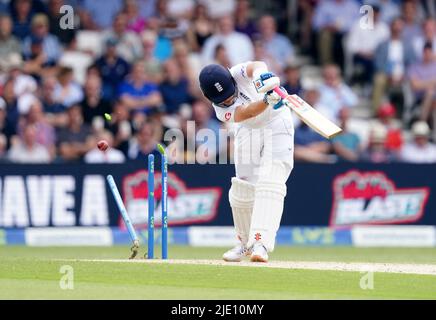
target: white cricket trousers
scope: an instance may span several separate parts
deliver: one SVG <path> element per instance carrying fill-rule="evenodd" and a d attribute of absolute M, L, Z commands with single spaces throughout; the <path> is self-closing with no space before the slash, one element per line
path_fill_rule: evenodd
<path fill-rule="evenodd" d="M 289 170 L 288 178 L 294 166 L 294 130 L 291 112 L 288 108 L 286 112 L 281 112 L 272 119 L 262 128 L 249 128 L 241 125 L 235 130 L 234 149 L 234 158 L 236 177 L 256 185 L 259 175 L 260 166 L 270 163 L 274 160 L 283 162 Z"/>

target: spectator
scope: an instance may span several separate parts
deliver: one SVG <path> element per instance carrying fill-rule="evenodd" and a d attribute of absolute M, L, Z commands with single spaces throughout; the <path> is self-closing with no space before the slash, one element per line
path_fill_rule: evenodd
<path fill-rule="evenodd" d="M 99 133 L 97 137 L 96 141 L 104 140 L 108 143 L 109 147 L 106 151 L 99 150 L 97 146 L 92 149 L 85 154 L 84 159 L 84 163 L 122 163 L 125 161 L 125 157 L 123 153 L 119 150 L 115 149 L 113 146 L 113 137 L 111 133 L 105 130 Z"/>
<path fill-rule="evenodd" d="M 318 5 L 318 1 L 310 1 L 298 0 L 297 3 L 298 7 L 297 8 L 298 12 L 296 23 L 298 23 L 298 29 L 296 35 L 296 39 L 299 45 L 299 50 L 301 54 L 309 55 L 314 58 L 316 58 L 316 35 L 313 28 L 313 23 L 312 23 L 315 10 Z"/>
<path fill-rule="evenodd" d="M 419 23 L 417 3 L 412 0 L 403 1 L 402 13 L 402 17 L 404 21 L 404 27 L 402 35 L 404 42 L 408 44 L 412 44 L 416 38 L 421 35 L 421 28 Z"/>
<path fill-rule="evenodd" d="M 144 19 L 148 19 L 156 15 L 156 6 L 157 0 L 136 0 L 136 2 L 140 16 L 144 18 Z"/>
<path fill-rule="evenodd" d="M 25 126 L 33 125 L 37 131 L 36 134 L 36 142 L 41 145 L 45 147 L 49 152 L 52 159 L 55 155 L 55 140 L 56 140 L 54 128 L 47 122 L 43 109 L 41 102 L 37 99 L 34 99 L 28 111 L 20 121 L 19 130 L 19 136 L 23 139 L 23 134 Z"/>
<path fill-rule="evenodd" d="M 147 161 L 148 155 L 152 153 L 156 156 L 160 153 L 156 150 L 157 141 L 155 137 L 156 129 L 156 123 L 149 121 L 142 124 L 135 136 L 135 138 L 130 140 L 129 146 L 128 155 L 130 159 L 136 160 Z"/>
<path fill-rule="evenodd" d="M 32 106 L 33 105 L 38 102 L 38 97 L 31 93 L 27 93 L 18 97 L 17 103 L 18 109 L 20 116 L 23 115 L 27 114 Z"/>
<path fill-rule="evenodd" d="M 82 113 L 80 105 L 72 105 L 67 111 L 68 120 L 66 128 L 60 128 L 57 135 L 57 143 L 59 154 L 64 161 L 78 161 L 90 150 L 94 147 L 94 140 L 92 137 L 91 127 L 84 123 L 83 120 Z"/>
<path fill-rule="evenodd" d="M 65 112 L 67 108 L 60 103 L 55 101 L 55 94 L 54 94 L 57 84 L 57 78 L 54 76 L 48 76 L 43 78 L 41 82 L 40 99 L 48 122 L 55 127 L 59 127 L 66 126 L 67 122 L 67 117 Z"/>
<path fill-rule="evenodd" d="M 394 0 L 372 0 L 367 2 L 369 3 L 367 4 L 374 6 L 378 6 L 380 9 L 380 19 L 385 23 L 390 24 L 392 20 L 400 15 L 400 7 L 396 1 Z"/>
<path fill-rule="evenodd" d="M 71 29 L 62 27 L 62 19 L 65 19 L 63 13 L 61 13 L 61 7 L 66 4 L 64 0 L 48 0 L 48 9 L 49 27 L 50 33 L 57 37 L 61 44 L 65 45 L 69 45 L 73 41 L 75 37 L 75 28 Z"/>
<path fill-rule="evenodd" d="M 275 60 L 274 56 L 270 55 L 266 49 L 262 41 L 257 39 L 255 39 L 253 43 L 254 47 L 254 55 L 255 53 L 254 60 L 257 61 L 262 61 L 266 63 L 269 69 L 269 70 L 278 75 L 281 76 L 283 72 L 283 69 L 282 64 Z"/>
<path fill-rule="evenodd" d="M 330 142 L 314 131 L 303 122 L 299 122 L 296 126 L 295 133 L 295 160 L 319 163 L 331 163 L 335 160 L 329 155 L 331 148 Z M 303 97 L 304 100 L 315 108 L 317 108 L 319 95 L 317 90 L 311 89 L 306 91 Z"/>
<path fill-rule="evenodd" d="M 234 22 L 232 18 L 228 16 L 218 19 L 218 32 L 206 40 L 202 52 L 203 63 L 207 64 L 213 61 L 215 50 L 217 45 L 221 44 L 225 47 L 228 54 L 230 62 L 232 66 L 243 62 L 253 60 L 254 54 L 253 46 L 249 37 L 244 34 L 234 31 Z M 235 44 L 238 44 L 238 48 L 235 48 Z"/>
<path fill-rule="evenodd" d="M 401 158 L 404 162 L 415 163 L 436 163 L 436 145 L 429 142 L 430 129 L 427 123 L 422 121 L 417 121 L 419 122 L 414 123 L 412 127 L 413 141 L 406 144 L 402 150 L 401 154 Z"/>
<path fill-rule="evenodd" d="M 13 33 L 18 39 L 22 40 L 30 34 L 30 27 L 33 14 L 32 10 L 32 0 L 16 0 L 11 4 L 12 9 L 11 11 L 13 19 Z"/>
<path fill-rule="evenodd" d="M 30 49 L 30 54 L 26 58 L 26 60 L 23 69 L 26 73 L 30 75 L 38 81 L 45 75 L 53 73 L 55 67 L 54 62 L 50 63 L 47 59 L 47 57 L 44 52 L 43 43 L 43 39 L 41 38 L 32 36 L 31 40 Z"/>
<path fill-rule="evenodd" d="M 22 137 L 17 143 L 12 146 L 8 153 L 8 157 L 11 162 L 22 163 L 49 163 L 51 159 L 50 158 L 50 154 L 47 148 L 42 145 L 38 144 L 37 139 L 37 130 L 34 125 L 28 125 L 23 128 L 23 132 Z"/>
<path fill-rule="evenodd" d="M 403 91 L 402 87 L 405 71 L 408 65 L 414 61 L 414 55 L 411 46 L 406 44 L 402 38 L 403 22 L 402 20 L 397 18 L 393 20 L 390 27 L 391 30 L 391 34 L 389 39 L 381 43 L 377 48 L 375 54 L 375 70 L 376 74 L 374 79 L 373 100 L 373 105 L 374 109 L 381 105 L 382 99 L 386 93 L 390 101 L 393 101 L 396 106 L 399 106 L 400 110 L 399 114 L 401 114 L 403 109 Z"/>
<path fill-rule="evenodd" d="M 112 114 L 112 108 L 110 102 L 102 97 L 102 84 L 101 79 L 97 76 L 92 76 L 87 78 L 84 88 L 84 98 L 80 104 L 82 107 L 82 114 L 85 124 L 91 125 L 96 117 L 101 118 L 105 113 Z"/>
<path fill-rule="evenodd" d="M 309 127 L 304 123 L 301 123 L 299 127 L 296 128 L 295 133 L 295 152 L 294 156 L 296 161 L 301 161 L 319 163 L 330 163 L 334 162 L 333 158 L 329 154 L 331 147 L 330 143 L 325 139 Z"/>
<path fill-rule="evenodd" d="M 173 10 L 172 4 L 177 3 L 173 1 L 171 3 L 167 0 L 158 0 L 157 5 L 157 13 L 153 19 L 150 19 L 148 24 L 150 28 L 155 32 L 159 34 L 169 42 L 177 38 L 181 38 L 185 37 L 189 27 L 189 22 L 191 9 L 190 8 L 186 11 L 180 6 L 180 10 L 171 11 Z M 194 4 L 192 0 L 186 0 L 182 2 L 190 2 L 189 6 L 193 8 Z M 161 60 L 166 60 L 169 56 L 168 57 Z"/>
<path fill-rule="evenodd" d="M 359 136 L 355 133 L 351 132 L 348 127 L 348 123 L 350 116 L 350 109 L 344 108 L 339 111 L 340 126 L 343 130 L 341 134 L 333 138 L 332 143 L 332 147 L 335 154 L 339 156 L 339 159 L 354 162 L 358 161 L 360 155 L 361 149 L 360 141 Z"/>
<path fill-rule="evenodd" d="M 165 8 L 166 6 L 164 5 L 162 10 L 158 19 L 154 19 L 154 22 L 149 22 L 150 29 L 159 35 L 158 38 L 156 48 L 156 54 L 159 60 L 164 61 L 171 57 L 172 51 L 172 41 L 185 38 L 189 28 L 189 22 L 185 19 L 189 17 L 178 18 L 170 14 Z M 167 3 L 163 0 L 159 3 Z"/>
<path fill-rule="evenodd" d="M 366 149 L 361 155 L 361 161 L 375 163 L 387 163 L 396 162 L 397 158 L 394 153 L 386 148 L 387 129 L 383 125 L 375 124 L 371 129 L 369 141 L 368 145 Z"/>
<path fill-rule="evenodd" d="M 282 68 L 294 59 L 294 50 L 292 45 L 288 38 L 281 34 L 277 33 L 277 26 L 274 18 L 270 15 L 265 15 L 260 18 L 259 25 L 259 30 L 260 34 L 259 39 L 264 46 L 267 53 L 272 56 L 276 63 L 280 64 Z"/>
<path fill-rule="evenodd" d="M 6 160 L 7 154 L 7 138 L 2 134 L 0 134 L 0 161 L 2 161 Z"/>
<path fill-rule="evenodd" d="M 0 60 L 7 60 L 10 54 L 21 54 L 21 44 L 16 37 L 11 34 L 12 30 L 12 20 L 8 15 L 0 14 Z"/>
<path fill-rule="evenodd" d="M 178 113 L 181 105 L 186 104 L 192 103 L 193 98 L 189 90 L 189 84 L 188 80 L 181 72 L 179 66 L 174 59 L 168 59 L 164 64 L 164 81 L 160 84 L 159 89 L 162 95 L 163 101 L 165 108 L 167 114 L 171 114 Z"/>
<path fill-rule="evenodd" d="M 284 71 L 285 76 L 284 79 L 285 80 L 283 86 L 290 95 L 296 94 L 301 96 L 302 92 L 301 75 L 300 70 L 300 66 L 295 64 L 290 64 L 288 65 L 287 65 Z"/>
<path fill-rule="evenodd" d="M 386 148 L 391 151 L 397 153 L 399 152 L 403 144 L 403 137 L 401 125 L 401 122 L 396 119 L 396 110 L 394 106 L 390 103 L 386 103 L 379 107 L 377 114 L 378 118 L 375 122 L 385 127 L 387 133 L 386 140 Z"/>
<path fill-rule="evenodd" d="M 166 1 L 167 5 L 167 15 L 172 18 L 176 20 L 183 21 L 181 20 L 187 19 L 191 17 L 194 10 L 196 0 L 168 0 Z"/>
<path fill-rule="evenodd" d="M 138 6 L 136 2 L 136 0 L 125 0 L 124 3 L 123 13 L 127 14 L 126 15 L 127 21 L 127 30 L 130 31 L 140 34 L 146 27 L 146 23 L 145 18 L 141 16 L 139 11 L 138 10 Z"/>
<path fill-rule="evenodd" d="M 208 14 L 205 6 L 200 3 L 195 6 L 193 18 L 190 25 L 190 29 L 188 30 L 187 37 L 189 45 L 192 51 L 196 52 L 200 52 L 203 46 L 206 41 L 213 33 L 213 25 L 211 20 L 208 16 Z"/>
<path fill-rule="evenodd" d="M 223 144 L 219 142 L 220 136 L 219 131 L 221 127 L 220 123 L 216 119 L 212 117 L 212 108 L 203 100 L 198 100 L 193 103 L 192 108 L 192 119 L 195 123 L 195 129 L 197 138 L 195 142 L 197 151 L 197 159 L 204 162 L 210 162 L 214 163 L 221 150 L 219 149 Z M 214 134 L 215 139 L 209 139 L 206 132 L 199 131 L 204 129 L 210 130 L 208 131 Z"/>
<path fill-rule="evenodd" d="M 97 30 L 106 29 L 110 27 L 112 22 L 114 18 L 122 9 L 122 0 L 107 0 L 103 1 L 87 0 L 83 0 L 83 4 L 81 14 L 81 23 L 85 29 Z"/>
<path fill-rule="evenodd" d="M 37 83 L 34 78 L 24 73 L 24 64 L 22 60 L 21 55 L 13 53 L 10 55 L 8 60 L 4 61 L 6 69 L 8 73 L 9 79 L 13 81 L 14 94 L 17 98 L 23 95 L 28 93 L 32 93 L 36 92 L 37 88 Z"/>
<path fill-rule="evenodd" d="M 237 3 L 235 13 L 235 19 L 236 31 L 240 32 L 245 34 L 251 38 L 253 38 L 258 31 L 254 22 L 250 14 L 250 2 L 247 0 L 238 0 Z"/>
<path fill-rule="evenodd" d="M 344 64 L 343 37 L 350 29 L 357 19 L 359 21 L 359 8 L 357 4 L 354 0 L 324 0 L 319 3 L 315 10 L 313 21 L 313 27 L 319 33 L 318 44 L 318 54 L 322 65 L 334 63 L 343 68 Z"/>
<path fill-rule="evenodd" d="M 199 2 L 205 6 L 207 11 L 209 15 L 212 19 L 219 19 L 219 18 L 232 16 L 234 14 L 236 7 L 236 1 L 234 0 L 220 0 L 219 4 L 218 6 L 215 0 L 200 0 Z"/>
<path fill-rule="evenodd" d="M 232 67 L 225 47 L 221 44 L 218 44 L 215 49 L 214 62 L 223 66 L 226 68 L 230 69 Z"/>
<path fill-rule="evenodd" d="M 161 61 L 157 58 L 156 53 L 156 44 L 157 38 L 156 34 L 152 31 L 146 30 L 141 35 L 143 54 L 142 60 L 144 60 L 145 68 L 150 76 L 151 82 L 160 83 L 161 81 L 162 65 Z"/>
<path fill-rule="evenodd" d="M 374 12 L 373 21 L 373 28 L 369 29 L 362 28 L 360 20 L 356 21 L 349 33 L 347 46 L 349 52 L 352 56 L 353 62 L 354 75 L 356 76 L 356 80 L 362 84 L 367 84 L 371 83 L 374 75 L 374 63 L 373 65 L 375 51 L 378 46 L 389 38 L 389 26 L 380 19 L 380 10 L 377 6 L 373 7 Z"/>
<path fill-rule="evenodd" d="M 95 64 L 91 64 L 88 68 L 87 66 L 86 73 L 86 77 L 94 76 L 101 77 L 101 74 L 99 69 L 97 65 L 94 63 Z"/>
<path fill-rule="evenodd" d="M 223 0 L 217 5 L 215 0 L 108 0 L 104 4 L 86 0 L 0 0 L 0 121 L 0 154 L 23 139 L 23 130 L 27 124 L 36 127 L 37 142 L 49 147 L 52 157 L 66 156 L 68 162 L 79 160 L 90 150 L 91 158 L 104 156 L 95 149 L 96 138 L 106 129 L 113 135 L 113 146 L 130 158 L 128 150 L 140 159 L 145 159 L 149 141 L 161 141 L 164 128 L 187 129 L 188 119 L 196 122 L 196 130 L 211 129 L 215 132 L 219 129 L 201 99 L 198 83 L 198 74 L 203 64 L 214 61 L 227 67 L 246 60 L 261 60 L 267 62 L 269 70 L 281 76 L 283 86 L 292 94 L 298 94 L 328 118 L 340 122 L 344 127 L 344 134 L 331 141 L 322 139 L 295 117 L 297 160 L 330 163 L 336 160 L 355 161 L 359 152 L 359 138 L 347 128 L 359 130 L 357 121 L 368 122 L 376 127 L 370 135 L 381 137 L 382 127 L 386 133 L 384 148 L 376 141 L 361 154 L 364 161 L 395 161 L 403 149 L 402 110 L 407 93 L 404 85 L 410 85 L 413 100 L 412 120 L 424 120 L 432 128 L 436 122 L 436 88 L 432 87 L 435 60 L 430 59 L 424 47 L 433 49 L 433 57 L 436 52 L 434 9 L 433 1 L 411 0 L 325 0 L 297 1 L 296 6 L 287 7 L 280 2 L 265 6 L 249 0 Z M 374 80 L 373 100 L 376 118 L 349 120 L 351 111 L 360 101 L 347 84 L 342 81 L 339 67 L 325 63 L 323 71 L 324 84 L 318 86 L 315 71 L 306 60 L 306 54 L 313 54 L 317 42 L 328 45 L 321 48 L 322 62 L 326 59 L 341 61 L 341 38 L 349 31 L 349 43 L 345 43 L 353 56 L 359 82 L 364 84 L 361 105 L 367 105 L 366 93 Z M 103 44 L 102 55 L 95 60 L 86 50 L 76 49 L 75 30 L 61 30 L 59 8 L 64 4 L 73 5 L 80 18 L 80 29 L 85 30 L 98 30 Z M 80 103 L 81 119 L 72 140 L 88 129 L 83 142 L 77 143 L 56 141 L 58 155 L 53 153 L 53 143 L 45 143 L 55 128 L 68 141 L 71 118 L 68 108 Z M 373 5 L 375 13 L 374 30 L 361 28 L 357 3 Z M 305 65 L 302 69 L 293 61 L 285 61 L 292 44 L 286 37 L 279 35 L 287 30 L 291 32 Z M 47 38 L 57 41 L 60 57 L 48 60 Z M 143 128 L 144 120 L 150 125 L 153 137 L 141 140 L 138 130 Z M 281 24 L 286 9 L 291 9 L 291 25 Z M 200 148 L 214 142 L 200 139 L 194 143 Z M 103 113 L 111 113 L 112 121 L 103 121 Z M 253 17 L 260 17 L 256 25 L 261 27 L 256 34 Z M 73 67 L 76 84 L 66 66 Z M 96 21 L 106 19 L 106 27 L 102 28 Z M 196 155 L 181 152 L 185 160 Z M 127 56 L 135 65 L 134 69 L 122 56 Z M 352 110 L 360 118 L 364 110 Z M 86 6 L 93 7 L 93 16 L 86 10 Z M 202 159 L 211 160 L 215 155 L 211 153 Z M 359 137 L 367 134 L 363 125 Z M 388 31 L 384 22 L 392 22 Z M 78 37 L 77 48 L 83 39 Z M 270 12 L 279 20 L 271 19 Z M 401 8 L 402 19 L 397 18 Z M 403 33 L 404 20 L 407 28 Z"/>
<path fill-rule="evenodd" d="M 58 66 L 67 66 L 73 68 L 74 80 L 77 81 L 82 86 L 85 82 L 86 76 L 88 68 L 92 65 L 95 59 L 90 53 L 83 50 L 79 47 L 78 42 L 75 37 L 64 49 L 60 58 L 58 62 Z"/>
<path fill-rule="evenodd" d="M 153 56 L 161 62 L 162 62 L 168 59 L 172 56 L 173 48 L 173 43 L 163 31 L 160 26 L 168 22 L 163 22 L 159 23 L 159 19 L 153 19 L 154 22 L 150 21 L 148 30 L 143 32 L 147 34 L 150 33 L 154 34 L 153 52 Z M 173 26 L 170 21 L 170 26 Z M 144 38 L 144 34 L 141 36 Z"/>
<path fill-rule="evenodd" d="M 32 39 L 39 39 L 41 42 L 43 52 L 45 56 L 45 63 L 51 65 L 56 64 L 61 54 L 61 48 L 57 37 L 49 33 L 49 22 L 47 16 L 43 14 L 36 14 L 32 19 L 31 27 L 31 31 L 30 35 L 25 38 L 23 44 L 23 53 L 26 58 L 29 58 L 32 54 Z"/>
<path fill-rule="evenodd" d="M 436 16 L 436 5 L 433 0 L 423 0 L 421 4 L 422 4 L 423 8 L 427 14 L 427 16 L 429 16 L 435 18 Z"/>
<path fill-rule="evenodd" d="M 116 47 L 118 42 L 116 38 L 110 38 L 106 40 L 106 49 L 104 55 L 97 60 L 95 64 L 100 73 L 103 81 L 103 93 L 106 99 L 110 100 L 115 98 L 117 94 L 118 88 L 130 70 L 130 65 L 123 58 L 118 55 L 116 51 Z"/>
<path fill-rule="evenodd" d="M 422 35 L 415 38 L 413 44 L 415 52 L 415 55 L 419 61 L 420 59 L 421 61 L 422 57 L 423 49 L 425 44 L 428 43 L 432 44 L 433 50 L 433 52 L 436 56 L 436 23 L 434 19 L 430 18 L 428 18 L 423 24 L 423 33 Z"/>
<path fill-rule="evenodd" d="M 16 126 L 11 125 L 10 121 L 8 121 L 7 114 L 7 106 L 6 101 L 2 98 L 0 96 L 0 134 L 5 140 L 5 148 L 9 148 L 10 144 L 10 140 L 12 136 L 16 134 Z"/>
<path fill-rule="evenodd" d="M 46 1 L 48 0 L 31 0 L 30 3 L 30 11 L 32 14 L 45 13 L 47 12 Z M 10 2 L 10 10 L 12 15 L 16 15 L 15 2 L 18 0 L 1 0 L 3 1 Z M 71 1 L 75 1 L 73 0 L 68 0 Z"/>
<path fill-rule="evenodd" d="M 141 41 L 137 34 L 128 30 L 127 29 L 127 16 L 123 13 L 119 13 L 115 18 L 113 22 L 112 29 L 105 32 L 103 38 L 107 40 L 110 39 L 117 39 L 116 49 L 118 54 L 125 60 L 130 63 L 140 58 L 143 55 Z"/>
<path fill-rule="evenodd" d="M 4 0 L 6 1 L 0 1 L 0 14 L 4 13 L 9 12 L 9 0 Z"/>
<path fill-rule="evenodd" d="M 131 139 L 134 129 L 130 117 L 129 111 L 127 107 L 123 103 L 121 100 L 117 100 L 114 105 L 113 110 L 112 120 L 106 124 L 107 129 L 111 132 L 114 138 L 113 146 L 118 149 L 122 151 L 124 155 L 127 155 L 129 146 L 129 140 Z"/>
<path fill-rule="evenodd" d="M 8 139 L 8 146 L 10 145 L 11 139 L 17 132 L 19 117 L 18 104 L 17 97 L 14 92 L 14 80 L 10 79 L 6 81 L 6 82 L 3 88 L 3 97 L 5 104 L 6 117 L 5 122 L 5 128 L 7 128 L 7 132 L 3 132 Z"/>
<path fill-rule="evenodd" d="M 324 83 L 320 86 L 319 90 L 320 94 L 320 104 L 324 106 L 328 106 L 330 110 L 331 115 L 337 116 L 338 112 L 343 108 L 353 108 L 357 106 L 358 102 L 358 98 L 351 88 L 342 81 L 339 68 L 335 65 L 326 65 L 323 69 L 323 75 Z"/>
<path fill-rule="evenodd" d="M 72 68 L 68 67 L 61 67 L 58 74 L 58 81 L 55 87 L 53 100 L 57 103 L 62 104 L 66 109 L 73 105 L 81 102 L 83 98 L 83 91 L 80 85 L 76 83 L 73 79 L 73 72 Z"/>
<path fill-rule="evenodd" d="M 419 116 L 422 121 L 427 121 L 436 108 L 436 60 L 431 43 L 426 43 L 423 50 L 423 60 L 412 65 L 408 71 L 411 86 L 416 98 L 417 102 L 420 106 Z"/>
<path fill-rule="evenodd" d="M 129 110 L 140 111 L 146 114 L 150 114 L 155 109 L 160 108 L 163 102 L 161 95 L 156 84 L 150 82 L 150 78 L 145 69 L 144 63 L 140 61 L 133 65 L 132 71 L 127 79 L 120 85 L 119 94 L 120 98 Z"/>
<path fill-rule="evenodd" d="M 313 107 L 323 115 L 332 121 L 336 121 L 338 114 L 333 111 L 329 106 L 323 105 L 320 99 L 321 95 L 319 88 L 315 83 L 308 82 L 304 84 L 302 93 L 301 97 L 303 97 L 306 102 Z M 293 117 L 295 127 L 298 127 L 301 122 L 298 117 Z"/>
<path fill-rule="evenodd" d="M 197 97 L 203 96 L 202 95 L 199 88 L 198 80 L 198 76 L 200 72 L 201 68 L 201 62 L 199 56 L 195 53 L 190 53 L 188 47 L 185 42 L 181 41 L 174 42 L 174 58 L 182 71 L 182 74 L 186 76 L 189 82 L 190 92 L 193 93 Z"/>

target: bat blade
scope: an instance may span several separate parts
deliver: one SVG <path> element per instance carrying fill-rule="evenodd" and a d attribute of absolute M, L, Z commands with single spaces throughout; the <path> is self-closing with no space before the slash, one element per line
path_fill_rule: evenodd
<path fill-rule="evenodd" d="M 284 100 L 285 105 L 292 109 L 302 121 L 315 131 L 327 139 L 331 139 L 341 133 L 342 129 L 320 113 L 300 97 L 297 95 L 287 95 L 278 88 L 274 89 Z"/>

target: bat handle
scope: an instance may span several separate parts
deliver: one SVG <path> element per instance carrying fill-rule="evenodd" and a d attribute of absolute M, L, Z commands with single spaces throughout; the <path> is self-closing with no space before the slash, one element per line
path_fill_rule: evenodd
<path fill-rule="evenodd" d="M 288 95 L 279 88 L 280 87 L 276 87 L 272 90 L 275 92 L 283 99 L 285 99 L 287 96 Z"/>

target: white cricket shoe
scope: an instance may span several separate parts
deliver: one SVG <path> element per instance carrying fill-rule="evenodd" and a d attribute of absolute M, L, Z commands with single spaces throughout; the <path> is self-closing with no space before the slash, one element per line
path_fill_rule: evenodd
<path fill-rule="evenodd" d="M 251 262 L 261 262 L 265 263 L 268 262 L 268 254 L 266 249 L 261 242 L 256 242 L 253 246 L 253 247 L 250 259 Z"/>
<path fill-rule="evenodd" d="M 245 256 L 249 256 L 252 252 L 244 245 L 240 244 L 229 250 L 223 254 L 223 260 L 227 261 L 228 262 L 240 262 Z"/>

